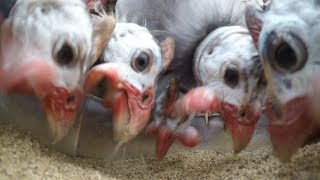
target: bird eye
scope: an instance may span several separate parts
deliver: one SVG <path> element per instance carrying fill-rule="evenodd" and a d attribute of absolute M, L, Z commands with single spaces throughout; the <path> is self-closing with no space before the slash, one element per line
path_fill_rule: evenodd
<path fill-rule="evenodd" d="M 304 67 L 305 64 L 308 57 L 307 50 L 306 46 L 300 38 L 291 33 L 287 34 L 283 37 L 278 37 L 276 33 L 272 32 L 268 37 L 267 44 L 267 48 L 264 50 L 267 52 L 263 53 L 264 58 L 269 61 L 271 66 L 276 70 L 280 72 L 287 72 L 292 73 L 297 71 Z"/>
<path fill-rule="evenodd" d="M 297 59 L 296 55 L 294 51 L 290 46 L 289 44 L 285 43 L 281 43 L 278 47 L 275 52 L 275 60 L 277 64 L 278 62 L 278 66 L 284 69 L 293 69 L 297 63 Z"/>
<path fill-rule="evenodd" d="M 138 72 L 142 72 L 143 71 L 149 67 L 150 61 L 149 55 L 145 52 L 141 52 L 134 60 L 133 58 L 132 64 L 131 64 L 134 70 Z"/>
<path fill-rule="evenodd" d="M 70 64 L 73 60 L 74 58 L 74 54 L 72 48 L 66 43 L 65 43 L 58 52 L 57 55 L 57 59 L 58 63 L 62 65 L 66 65 Z"/>
<path fill-rule="evenodd" d="M 56 45 L 56 47 L 54 53 L 55 60 L 61 65 L 70 65 L 75 60 L 76 56 L 76 49 L 68 43 L 67 42 L 63 42 L 63 43 L 61 46 L 58 42 Z"/>
<path fill-rule="evenodd" d="M 234 88 L 239 84 L 240 77 L 239 77 L 240 75 L 238 70 L 234 68 L 228 67 L 225 71 L 224 78 L 223 76 L 224 80 L 224 81 L 229 87 Z"/>

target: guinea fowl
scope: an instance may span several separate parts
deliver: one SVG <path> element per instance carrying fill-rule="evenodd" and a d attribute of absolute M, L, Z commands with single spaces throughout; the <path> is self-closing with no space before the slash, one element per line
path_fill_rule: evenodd
<path fill-rule="evenodd" d="M 17 0 L 10 12 L 9 16 L 3 22 L 1 28 L 0 73 L 0 91 L 3 93 L 15 93 L 26 94 L 35 96 L 39 99 L 46 114 L 53 137 L 53 143 L 61 140 L 67 133 L 69 129 L 74 123 L 76 114 L 83 97 L 83 87 L 84 75 L 87 70 L 96 60 L 108 42 L 111 33 L 114 28 L 115 22 L 113 18 L 107 16 L 95 21 L 91 21 L 85 5 L 81 0 L 48 0 L 44 1 L 40 0 Z"/>
<path fill-rule="evenodd" d="M 319 53 L 320 47 L 318 42 L 320 35 L 318 31 L 320 24 L 317 20 L 320 14 L 320 2 L 312 0 L 303 1 L 293 0 L 273 0 L 265 12 L 262 12 L 254 7 L 248 7 L 246 14 L 246 19 L 247 23 L 264 65 L 265 72 L 268 83 L 266 112 L 269 119 L 269 131 L 274 151 L 282 161 L 288 161 L 293 153 L 294 153 L 310 138 L 320 131 L 318 121 L 319 114 L 318 103 L 319 83 L 318 79 L 319 67 Z"/>
<path fill-rule="evenodd" d="M 195 50 L 200 42 L 213 30 L 220 26 L 231 25 L 241 25 L 245 26 L 245 22 L 242 15 L 246 6 L 246 3 L 236 0 L 221 1 L 217 0 L 210 1 L 206 0 L 200 0 L 196 3 L 191 0 L 180 1 L 178 0 L 118 0 L 116 6 L 116 14 L 118 19 L 124 19 L 130 22 L 134 22 L 141 25 L 146 26 L 157 39 L 161 41 L 168 36 L 173 37 L 176 41 L 176 52 L 173 61 L 165 75 L 160 77 L 159 81 L 159 87 L 156 94 L 159 94 L 163 88 L 167 86 L 173 77 L 177 79 L 180 83 L 182 88 L 186 90 L 196 86 L 196 82 L 192 70 L 192 64 Z"/>
<path fill-rule="evenodd" d="M 264 92 L 265 84 L 262 66 L 258 54 L 251 37 L 247 29 L 239 26 L 226 26 L 217 29 L 208 35 L 204 41 L 200 43 L 195 55 L 194 64 L 194 71 L 199 87 L 191 90 L 180 98 L 172 96 L 172 85 L 163 93 L 167 93 L 166 98 L 159 97 L 159 99 L 165 99 L 163 106 L 156 107 L 155 124 L 150 127 L 152 131 L 158 130 L 156 134 L 157 138 L 157 151 L 158 157 L 162 158 L 166 153 L 176 137 L 185 145 L 191 147 L 197 144 L 199 139 L 199 134 L 190 124 L 190 119 L 194 119 L 196 112 L 218 112 L 223 118 L 227 127 L 231 134 L 233 141 L 233 147 L 235 152 L 239 152 L 245 148 L 250 141 L 255 129 L 255 126 L 260 117 L 264 100 Z M 167 112 L 168 107 L 172 107 L 168 114 Z M 174 98 L 167 98 L 170 96 Z"/>
<path fill-rule="evenodd" d="M 168 104 L 165 100 L 166 95 L 159 96 L 165 88 L 168 87 L 172 79 L 176 79 L 179 85 L 178 93 L 173 91 L 172 95 L 178 97 L 179 92 L 186 92 L 197 86 L 196 76 L 193 72 L 193 59 L 195 51 L 200 42 L 211 32 L 221 26 L 236 25 L 240 25 L 245 26 L 244 17 L 243 15 L 245 8 L 249 2 L 243 2 L 234 0 L 222 1 L 213 1 L 201 0 L 196 2 L 189 0 L 184 1 L 168 0 L 159 1 L 131 0 L 118 0 L 116 8 L 117 18 L 121 18 L 136 22 L 146 26 L 160 40 L 166 35 L 172 36 L 176 41 L 176 48 L 174 60 L 169 67 L 167 73 L 160 77 L 158 81 L 159 85 L 156 96 L 163 99 L 157 101 L 161 107 Z M 159 134 L 158 141 L 166 142 L 168 138 L 170 139 L 170 132 L 159 126 L 161 123 L 157 120 L 150 125 L 148 132 L 153 135 Z M 197 143 L 197 134 L 194 130 L 187 128 L 188 133 L 179 132 L 179 138 L 183 141 L 184 145 L 193 146 Z M 246 145 L 250 139 L 249 134 L 253 132 L 255 123 L 252 123 L 251 132 L 243 136 L 239 132 L 233 131 L 233 137 L 242 137 L 246 136 L 246 140 L 242 139 L 242 142 L 236 142 L 234 147 L 236 152 L 242 150 Z M 236 110 L 232 110 L 234 114 L 239 113 L 245 109 L 246 112 L 251 112 L 247 115 L 255 115 L 253 122 L 257 122 L 260 112 L 259 107 L 249 106 L 247 101 L 246 106 Z M 213 97 L 219 97 L 212 91 L 205 88 L 190 92 L 190 96 L 194 92 L 199 95 L 194 105 L 206 104 L 200 100 L 209 94 Z M 157 141 L 157 154 L 161 157 L 165 154 L 171 143 L 165 145 Z M 234 120 L 226 120 L 231 118 L 226 115 L 225 123 L 231 123 L 227 127 L 235 129 L 232 123 L 236 123 Z M 192 109 L 190 106 L 190 110 L 195 112 L 198 110 L 206 111 L 207 106 L 199 109 Z M 187 100 L 181 104 L 181 107 L 188 107 Z M 183 117 L 186 113 L 184 112 L 177 115 Z M 207 109 L 207 111 L 216 111 L 219 109 Z M 159 132 L 159 128 L 169 133 Z M 249 92 L 246 101 L 251 99 Z M 255 56 L 258 61 L 256 52 L 249 59 Z M 178 117 L 179 121 L 186 118 Z M 260 79 L 255 76 L 254 81 Z M 256 88 L 250 85 L 249 89 Z M 240 139 L 234 138 L 234 142 Z M 221 104 L 217 102 L 212 102 L 215 104 Z M 166 108 L 155 108 L 161 110 Z M 169 115 L 164 111 L 165 116 Z M 169 102 L 170 105 L 175 103 Z M 254 86 L 254 82 L 250 82 Z M 227 96 L 225 93 L 223 96 Z M 165 148 L 160 146 L 166 146 Z"/>
<path fill-rule="evenodd" d="M 174 55 L 175 42 L 172 38 L 168 37 L 160 43 L 154 38 L 146 28 L 133 23 L 117 22 L 109 43 L 106 47 L 103 53 L 96 64 L 87 74 L 85 85 L 86 92 L 91 92 L 103 99 L 103 107 L 112 109 L 113 129 L 114 140 L 118 143 L 119 146 L 129 141 L 138 135 L 145 127 L 150 117 L 151 111 L 154 105 L 154 99 L 155 83 L 160 73 L 165 72 Z"/>

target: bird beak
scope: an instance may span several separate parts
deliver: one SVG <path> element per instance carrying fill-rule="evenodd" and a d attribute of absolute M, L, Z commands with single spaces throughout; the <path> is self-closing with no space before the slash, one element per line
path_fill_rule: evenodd
<path fill-rule="evenodd" d="M 112 108 L 113 112 L 113 123 L 114 139 L 118 142 L 122 144 L 128 142 L 139 134 L 145 127 L 147 123 L 151 113 L 154 103 L 154 91 L 152 86 L 147 88 L 144 92 L 142 92 L 127 81 L 128 75 L 125 73 L 131 71 L 128 69 L 124 69 L 123 65 L 112 63 L 105 63 L 96 66 L 91 69 L 88 73 L 85 82 L 85 91 L 90 92 L 101 80 L 105 80 L 106 84 L 104 85 L 107 87 L 103 97 L 104 101 L 103 103 L 104 107 L 108 108 Z"/>
<path fill-rule="evenodd" d="M 146 130 L 147 135 L 154 136 L 156 139 L 156 154 L 159 159 L 162 159 L 167 153 L 175 140 L 179 140 L 184 146 L 189 147 L 194 147 L 200 143 L 200 134 L 194 127 L 190 126 L 190 120 L 192 120 L 194 116 L 192 114 L 194 113 L 208 111 L 217 111 L 220 107 L 220 101 L 216 95 L 208 88 L 204 87 L 201 87 L 190 90 L 187 94 L 180 98 L 176 100 L 177 95 L 178 91 L 174 88 L 172 89 L 170 88 L 175 87 L 174 84 L 170 83 L 166 98 L 164 104 L 163 111 L 165 120 L 160 120 L 160 123 L 157 123 L 157 120 L 149 125 Z M 185 120 L 187 116 L 188 120 Z M 176 126 L 173 129 L 172 126 Z"/>
<path fill-rule="evenodd" d="M 238 153 L 245 149 L 250 142 L 251 139 L 255 129 L 255 126 L 260 117 L 261 113 L 261 111 L 254 111 L 252 107 L 248 106 L 242 109 L 244 110 L 239 111 L 238 107 L 235 106 L 227 103 L 223 103 L 222 108 L 223 106 L 222 115 L 224 120 L 227 127 L 231 134 L 233 142 L 233 148 L 235 153 Z"/>
<path fill-rule="evenodd" d="M 233 141 L 233 147 L 235 152 L 237 153 L 243 150 L 249 143 L 254 132 L 256 124 L 260 117 L 261 113 L 261 108 L 254 108 L 249 105 L 244 106 L 244 108 L 239 109 L 237 106 L 221 101 L 218 95 L 208 88 L 204 87 L 199 87 L 201 88 L 196 88 L 190 91 L 180 100 L 176 104 L 175 112 L 177 115 L 175 116 L 183 116 L 192 112 L 219 112 L 222 116 L 229 131 L 230 131 Z"/>
<path fill-rule="evenodd" d="M 68 91 L 67 89 L 59 87 L 51 87 L 48 94 L 41 99 L 43 105 L 48 118 L 50 130 L 54 138 L 53 143 L 56 143 L 66 136 L 72 126 L 73 126 L 77 116 L 79 107 L 83 98 L 82 92 L 80 88 L 73 91 Z"/>
<path fill-rule="evenodd" d="M 303 144 L 312 131 L 312 128 L 315 127 L 313 123 L 312 119 L 308 113 L 310 103 L 306 96 L 301 96 L 293 99 L 283 104 L 282 105 L 277 98 L 273 97 L 268 99 L 267 102 L 266 112 L 269 119 L 269 130 L 274 150 L 277 156 L 284 162 L 289 160 L 292 154 L 296 152 Z"/>
<path fill-rule="evenodd" d="M 191 126 L 189 126 L 186 128 L 182 130 L 178 131 L 175 129 L 169 128 L 168 126 L 164 125 L 159 125 L 151 124 L 146 130 L 146 134 L 150 136 L 152 136 L 156 138 L 156 154 L 158 159 L 163 159 L 169 150 L 173 143 L 177 140 L 183 145 L 186 147 L 194 147 L 200 143 L 200 134 L 197 130 L 197 129 Z"/>
<path fill-rule="evenodd" d="M 37 96 L 42 104 L 47 116 L 54 143 L 62 139 L 67 133 L 69 129 L 74 123 L 76 114 L 76 110 L 80 102 L 82 94 L 80 90 L 70 91 L 63 87 L 58 87 L 54 85 L 57 81 L 58 83 L 60 79 L 53 64 L 51 64 L 44 54 L 38 52 L 30 46 L 26 49 L 20 47 L 19 42 L 13 37 L 7 22 L 2 25 L 0 60 L 0 91 L 6 93 L 19 93 Z"/>
<path fill-rule="evenodd" d="M 36 95 L 40 100 L 46 113 L 53 138 L 53 143 L 55 143 L 62 139 L 67 133 L 74 123 L 77 111 L 77 107 L 79 106 L 82 95 L 80 89 L 69 92 L 66 88 L 53 86 L 53 82 L 57 82 L 58 77 L 55 72 L 53 67 L 44 60 L 18 60 L 22 64 L 9 67 L 2 64 L 0 67 L 0 91 L 8 93 L 19 93 L 31 95 Z"/>

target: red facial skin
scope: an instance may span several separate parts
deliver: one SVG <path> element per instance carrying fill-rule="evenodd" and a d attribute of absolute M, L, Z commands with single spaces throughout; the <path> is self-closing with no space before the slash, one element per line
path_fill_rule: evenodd
<path fill-rule="evenodd" d="M 107 83 L 108 89 L 103 99 L 104 99 L 103 105 L 107 108 L 112 108 L 114 113 L 113 119 L 114 127 L 116 138 L 120 141 L 126 142 L 133 138 L 137 135 L 143 130 L 147 123 L 149 119 L 154 103 L 154 94 L 153 87 L 148 87 L 144 93 L 140 91 L 132 85 L 126 80 L 122 78 L 123 76 L 118 70 L 119 68 L 117 64 L 111 63 L 107 63 L 96 66 L 88 72 L 87 77 L 85 82 L 85 86 L 86 92 L 90 92 L 97 83 L 103 78 L 107 79 Z M 124 116 L 125 113 L 127 117 Z"/>
<path fill-rule="evenodd" d="M 209 89 L 204 87 L 200 87 L 190 91 L 184 96 L 175 103 L 174 107 L 173 117 L 183 117 L 188 115 L 192 113 L 201 112 L 219 112 L 222 116 L 225 121 L 226 125 L 231 132 L 232 137 L 234 145 L 234 150 L 236 153 L 241 151 L 247 146 L 251 139 L 253 133 L 255 129 L 255 125 L 259 119 L 261 113 L 260 111 L 256 112 L 249 106 L 243 108 L 244 113 L 245 111 L 245 116 L 239 118 L 239 111 L 237 107 L 233 105 L 220 101 L 219 97 L 215 94 Z M 200 139 L 199 134 L 196 129 L 190 126 L 182 133 L 177 132 L 174 130 L 170 129 L 164 125 L 154 126 L 151 125 L 148 129 L 147 133 L 156 136 L 157 141 L 156 152 L 158 158 L 161 159 L 165 156 L 175 139 L 179 138 L 177 139 L 184 145 L 188 147 L 193 147 L 200 143 Z"/>
<path fill-rule="evenodd" d="M 156 141 L 156 154 L 158 159 L 162 159 L 167 153 L 169 149 L 177 138 L 184 146 L 189 147 L 193 147 L 200 143 L 200 136 L 198 132 L 194 127 L 190 126 L 180 132 L 178 130 L 170 128 L 166 125 L 167 121 L 161 121 L 156 120 L 146 128 L 146 134 L 150 136 L 155 137 Z M 170 83 L 168 88 L 166 91 L 163 107 L 161 114 L 165 117 L 170 117 L 174 111 L 175 107 L 175 103 L 179 95 L 179 83 L 173 79 Z M 159 122 L 164 124 L 158 124 Z M 180 120 L 175 120 L 178 121 Z"/>
<path fill-rule="evenodd" d="M 285 162 L 289 160 L 292 154 L 296 152 L 305 142 L 308 137 L 314 132 L 314 128 L 316 128 L 316 124 L 313 120 L 312 114 L 309 112 L 311 104 L 306 96 L 301 96 L 303 97 L 298 97 L 287 102 L 286 104 L 278 106 L 272 104 L 270 100 L 267 101 L 267 105 L 266 109 L 267 115 L 269 119 L 269 131 L 273 147 L 276 154 L 280 159 L 281 161 Z"/>
<path fill-rule="evenodd" d="M 75 90 L 72 92 L 69 91 L 64 88 L 56 87 L 52 87 L 48 94 L 41 99 L 44 109 L 48 116 L 53 118 L 57 127 L 56 131 L 56 139 L 53 141 L 55 142 L 59 141 L 68 131 L 74 124 L 78 111 L 78 107 L 80 106 L 83 95 L 82 96 L 82 91 L 79 89 Z M 59 134 L 59 131 L 63 132 L 61 133 L 63 134 Z M 54 131 L 54 129 L 51 130 Z M 50 127 L 53 128 L 55 127 Z"/>
<path fill-rule="evenodd" d="M 53 128 L 59 128 L 60 130 L 55 129 L 51 129 L 51 131 L 56 131 L 65 132 L 62 134 L 54 134 L 54 142 L 56 142 L 66 135 L 67 131 L 71 128 L 74 123 L 79 105 L 83 96 L 81 90 L 77 89 L 73 91 L 70 91 L 65 88 L 52 85 L 56 80 L 56 76 L 52 67 L 45 62 L 47 61 L 31 61 L 33 62 L 21 66 L 14 70 L 6 72 L 0 71 L 0 91 L 8 93 L 17 93 L 35 96 L 37 96 L 41 102 L 46 113 L 48 118 L 52 118 L 55 124 Z"/>
<path fill-rule="evenodd" d="M 227 127 L 230 131 L 232 136 L 233 142 L 233 148 L 235 152 L 235 153 L 239 153 L 241 151 L 246 148 L 246 147 L 249 143 L 251 139 L 255 129 L 255 126 L 260 117 L 261 113 L 259 110 L 259 112 L 255 112 L 251 109 L 253 108 L 248 107 L 244 109 L 245 115 L 244 117 L 239 117 L 239 109 L 235 106 L 227 103 L 223 103 L 223 105 L 222 116 L 225 122 Z"/>
<path fill-rule="evenodd" d="M 38 97 L 38 98 L 42 104 L 48 118 L 54 138 L 54 143 L 64 137 L 73 124 L 77 113 L 77 108 L 79 105 L 83 96 L 81 89 L 68 90 L 68 88 L 57 86 L 56 87 L 55 82 L 64 81 L 60 78 L 58 73 L 54 64 L 47 59 L 41 56 L 35 49 L 34 53 L 24 55 L 19 50 L 19 41 L 12 35 L 11 28 L 9 21 L 5 21 L 2 26 L 1 38 L 0 65 L 0 91 L 6 93 L 17 93 L 30 95 Z M 60 134 L 55 134 L 60 131 Z"/>
<path fill-rule="evenodd" d="M 186 147 L 193 147 L 199 144 L 200 142 L 200 135 L 199 133 L 194 127 L 190 126 L 183 130 L 183 132 L 178 132 L 169 128 L 165 125 L 153 126 L 152 125 L 147 128 L 146 133 L 149 136 L 155 137 L 156 139 L 156 154 L 158 159 L 163 159 L 169 150 L 171 146 L 177 139 Z"/>

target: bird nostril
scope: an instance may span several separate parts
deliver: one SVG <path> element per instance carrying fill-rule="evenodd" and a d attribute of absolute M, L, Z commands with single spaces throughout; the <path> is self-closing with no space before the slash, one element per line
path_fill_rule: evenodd
<path fill-rule="evenodd" d="M 250 117 L 247 117 L 247 112 L 245 110 L 241 110 L 239 113 L 238 118 L 238 123 L 243 124 L 241 125 L 247 124 L 245 125 L 252 123 L 250 121 Z"/>
<path fill-rule="evenodd" d="M 144 101 L 147 101 L 149 97 L 149 95 L 145 93 L 145 94 L 142 95 L 142 99 L 141 102 L 144 103 L 146 102 Z"/>
<path fill-rule="evenodd" d="M 71 96 L 68 96 L 66 100 L 67 104 L 73 104 L 75 102 L 76 98 L 74 95 L 69 95 Z"/>
<path fill-rule="evenodd" d="M 243 112 L 240 112 L 240 117 L 243 118 L 246 116 L 246 112 L 245 111 L 241 111 Z"/>

